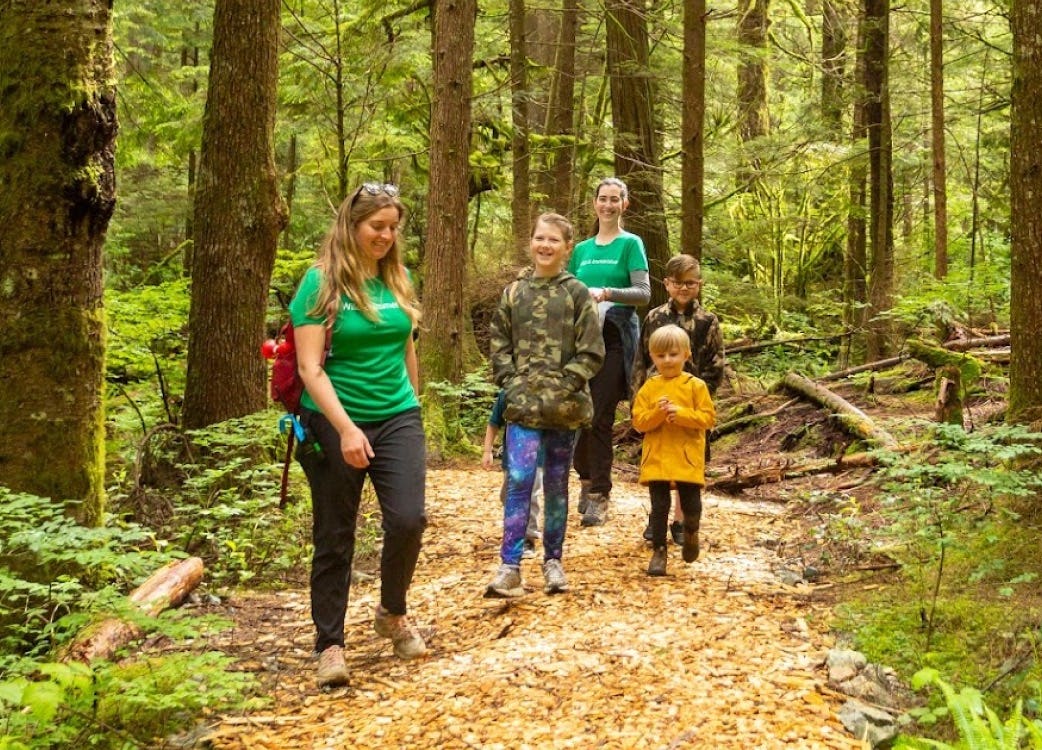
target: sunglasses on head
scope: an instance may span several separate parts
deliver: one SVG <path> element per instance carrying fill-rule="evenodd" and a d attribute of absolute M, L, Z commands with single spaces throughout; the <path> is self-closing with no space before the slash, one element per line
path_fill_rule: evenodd
<path fill-rule="evenodd" d="M 399 189 L 396 185 L 388 183 L 366 182 L 361 185 L 359 192 L 363 192 L 373 196 L 383 193 L 391 197 L 397 197 L 399 194 Z"/>

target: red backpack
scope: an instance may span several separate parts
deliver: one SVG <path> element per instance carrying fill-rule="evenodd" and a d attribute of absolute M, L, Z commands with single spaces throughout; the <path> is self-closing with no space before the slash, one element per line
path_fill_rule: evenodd
<path fill-rule="evenodd" d="M 288 476 L 295 441 L 304 441 L 304 431 L 297 418 L 300 410 L 301 397 L 305 388 L 298 371 L 293 324 L 289 320 L 282 327 L 277 338 L 265 341 L 262 346 L 262 354 L 273 361 L 271 370 L 270 393 L 273 400 L 284 407 L 288 413 L 279 420 L 280 432 L 288 433 L 287 447 L 282 475 L 280 493 L 280 508 L 284 507 L 288 501 Z M 322 358 L 323 363 L 328 355 L 331 344 L 331 327 L 325 327 L 326 338 Z"/>

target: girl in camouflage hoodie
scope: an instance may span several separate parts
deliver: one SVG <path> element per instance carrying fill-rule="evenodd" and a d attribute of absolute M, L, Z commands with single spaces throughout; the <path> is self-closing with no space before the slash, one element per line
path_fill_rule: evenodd
<path fill-rule="evenodd" d="M 544 450 L 544 492 L 543 571 L 546 594 L 567 591 L 567 583 L 561 563 L 568 505 L 568 477 L 578 428 L 590 425 L 593 407 L 587 384 L 603 363 L 604 348 L 597 311 L 586 286 L 563 269 L 573 242 L 572 225 L 559 214 L 543 214 L 537 219 L 530 244 L 533 266 L 505 289 L 491 326 L 491 359 L 495 383 L 505 390 L 506 448 L 508 473 L 500 567 L 486 591 L 486 596 L 511 597 L 523 594 L 520 570 L 532 488 L 540 449 Z"/>

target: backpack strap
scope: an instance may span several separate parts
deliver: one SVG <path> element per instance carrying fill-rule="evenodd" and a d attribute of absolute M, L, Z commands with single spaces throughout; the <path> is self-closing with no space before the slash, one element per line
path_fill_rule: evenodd
<path fill-rule="evenodd" d="M 288 435 L 287 446 L 281 478 L 280 495 L 279 507 L 281 511 L 289 502 L 288 490 L 288 484 L 290 465 L 292 459 L 295 440 L 295 431 L 290 429 Z"/>

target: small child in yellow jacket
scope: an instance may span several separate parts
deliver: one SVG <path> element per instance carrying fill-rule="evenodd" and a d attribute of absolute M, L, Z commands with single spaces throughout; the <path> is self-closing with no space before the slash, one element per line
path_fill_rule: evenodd
<path fill-rule="evenodd" d="M 701 488 L 705 482 L 705 433 L 715 424 L 715 409 L 705 382 L 684 370 L 684 364 L 691 355 L 690 340 L 686 331 L 676 325 L 666 325 L 653 332 L 648 344 L 649 353 L 658 373 L 647 380 L 636 395 L 632 408 L 632 426 L 644 434 L 639 482 L 649 487 L 651 506 L 650 522 L 654 551 L 646 573 L 651 576 L 666 575 L 668 515 L 671 503 L 670 483 L 676 483 L 684 516 L 683 561 L 691 563 L 699 556 L 699 529 L 701 513 Z"/>

